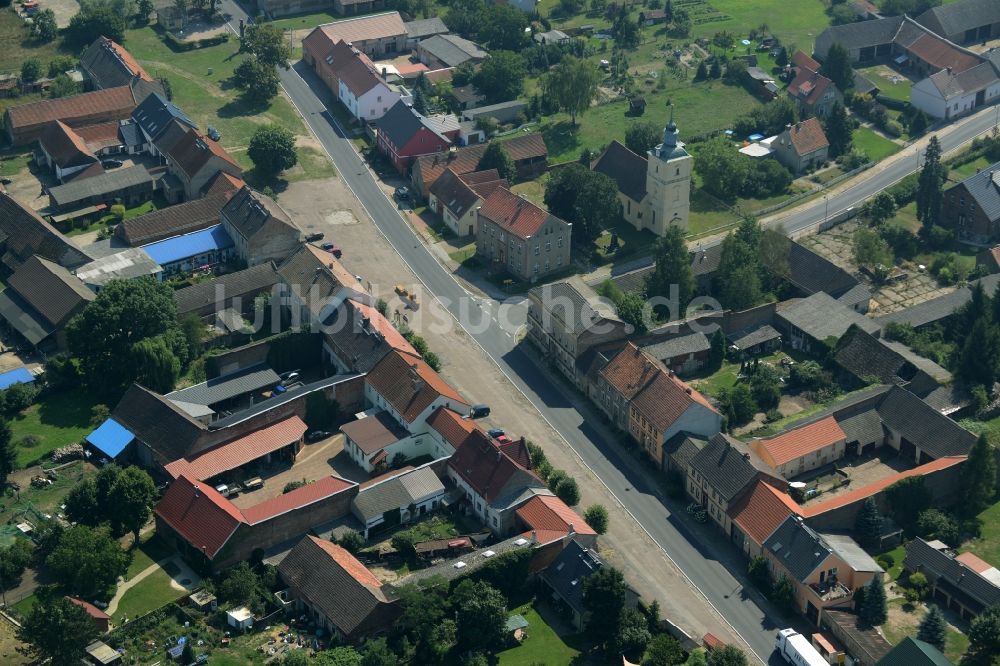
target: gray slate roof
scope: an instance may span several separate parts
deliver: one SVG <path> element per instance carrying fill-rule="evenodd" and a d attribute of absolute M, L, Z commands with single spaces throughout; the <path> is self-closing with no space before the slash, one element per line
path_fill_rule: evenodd
<path fill-rule="evenodd" d="M 0 192 L 0 244 L 5 244 L 3 262 L 11 271 L 18 265 L 36 254 L 68 268 L 73 268 L 93 260 L 88 254 L 77 246 L 36 213 L 4 192 Z"/>
<path fill-rule="evenodd" d="M 885 44 L 892 41 L 903 23 L 904 17 L 896 16 L 829 27 L 816 38 L 814 52 L 823 59 L 833 43 L 838 43 L 849 50 Z"/>
<path fill-rule="evenodd" d="M 769 341 L 780 339 L 781 335 L 775 328 L 768 324 L 758 324 L 730 333 L 727 337 L 729 344 L 736 346 L 739 350 L 744 350 Z"/>
<path fill-rule="evenodd" d="M 942 70 L 933 74 L 929 77 L 931 81 L 941 94 L 942 98 L 947 100 L 983 90 L 995 83 L 998 79 L 997 72 L 991 62 L 984 62 L 958 73 Z"/>
<path fill-rule="evenodd" d="M 907 439 L 935 459 L 950 456 L 967 455 L 976 440 L 976 436 L 963 428 L 959 424 L 930 407 L 914 394 L 900 387 L 892 387 L 880 402 L 878 411 L 885 425 Z"/>
<path fill-rule="evenodd" d="M 365 521 L 381 516 L 386 512 L 395 509 L 402 509 L 429 496 L 444 493 L 444 487 L 440 480 L 430 467 L 422 467 L 385 480 L 360 490 L 358 494 L 352 501 L 352 507 L 361 517 Z"/>
<path fill-rule="evenodd" d="M 711 344 L 707 336 L 700 332 L 692 332 L 687 334 L 674 337 L 670 339 L 663 341 L 641 346 L 640 348 L 658 360 L 671 359 L 690 354 L 707 351 L 711 348 Z"/>
<path fill-rule="evenodd" d="M 795 241 L 790 241 L 788 245 L 788 263 L 789 273 L 787 277 L 793 285 L 809 294 L 824 292 L 837 299 L 859 285 L 859 280 L 832 262 Z"/>
<path fill-rule="evenodd" d="M 964 38 L 964 34 L 967 30 L 977 28 L 984 25 L 1000 23 L 1000 4 L 993 0 L 962 0 L 945 6 L 932 7 L 916 18 L 917 22 L 934 32 L 945 37 L 952 36 Z"/>
<path fill-rule="evenodd" d="M 404 23 L 408 38 L 413 39 L 421 39 L 432 36 L 450 32 L 441 18 L 433 17 L 421 20 L 416 20 Z"/>
<path fill-rule="evenodd" d="M 963 186 L 988 218 L 992 221 L 1000 219 L 1000 162 L 997 162 L 953 186 L 949 191 L 956 187 Z"/>
<path fill-rule="evenodd" d="M 866 443 L 879 441 L 883 438 L 885 433 L 880 416 L 875 409 L 867 410 L 841 417 L 835 417 L 839 425 L 846 435 L 845 441 L 849 443 L 854 442 Z"/>
<path fill-rule="evenodd" d="M 603 563 L 594 551 L 582 546 L 574 538 L 563 549 L 556 558 L 541 574 L 542 579 L 572 608 L 577 612 L 582 614 L 585 609 L 583 605 L 583 581 L 602 567 Z"/>
<path fill-rule="evenodd" d="M 270 386 L 276 385 L 281 379 L 276 372 L 264 364 L 259 364 L 233 373 L 215 378 L 193 386 L 175 391 L 165 395 L 166 399 L 204 405 L 211 405 Z"/>
<path fill-rule="evenodd" d="M 722 433 L 718 433 L 710 438 L 708 444 L 691 459 L 691 469 L 697 471 L 727 503 L 732 501 L 762 472 L 780 479 L 778 473 L 771 469 L 744 443 Z"/>
<path fill-rule="evenodd" d="M 144 184 L 148 184 L 152 192 L 154 179 L 144 165 L 138 165 L 109 171 L 89 178 L 74 180 L 68 183 L 50 188 L 48 192 L 55 205 L 60 208 L 90 197 L 108 195 L 132 187 Z"/>
<path fill-rule="evenodd" d="M 450 143 L 448 139 L 439 133 L 433 124 L 425 117 L 401 100 L 396 102 L 383 116 L 374 122 L 379 132 L 384 133 L 396 148 L 403 148 L 417 132 L 423 127 L 434 133 L 443 140 Z"/>
<path fill-rule="evenodd" d="M 472 60 L 478 61 L 486 58 L 488 54 L 472 41 L 453 35 L 436 35 L 420 42 L 420 47 L 449 67 L 455 67 L 467 61 Z"/>
<path fill-rule="evenodd" d="M 841 338 L 853 323 L 868 333 L 874 333 L 882 328 L 875 321 L 864 316 L 837 301 L 826 292 L 820 291 L 808 297 L 780 307 L 775 316 L 782 319 L 816 340 L 823 341 L 829 337 Z"/>
<path fill-rule="evenodd" d="M 246 269 L 218 277 L 213 280 L 202 282 L 174 291 L 174 299 L 177 305 L 179 318 L 204 306 L 216 302 L 216 292 L 220 289 L 224 299 L 257 292 L 270 288 L 279 281 L 273 262 L 265 262 Z"/>
<path fill-rule="evenodd" d="M 170 124 L 171 120 L 175 120 L 191 128 L 197 129 L 197 124 L 177 106 L 159 94 L 151 94 L 130 114 L 132 119 L 154 142 L 159 136 Z"/>
<path fill-rule="evenodd" d="M 910 572 L 922 571 L 932 579 L 937 579 L 936 584 L 950 594 L 959 598 L 975 612 L 1000 603 L 1000 588 L 978 573 L 956 560 L 947 553 L 936 549 L 923 539 L 918 537 L 907 545 L 904 566 Z"/>
<path fill-rule="evenodd" d="M 636 202 L 641 202 L 646 196 L 646 183 L 647 161 L 645 157 L 637 155 L 615 139 L 597 159 L 592 166 L 593 170 L 608 176 L 615 181 L 620 192 L 630 199 Z"/>
<path fill-rule="evenodd" d="M 782 563 L 792 577 L 799 582 L 804 582 L 813 571 L 832 553 L 832 549 L 825 543 L 817 532 L 807 526 L 794 516 L 789 516 L 767 539 L 763 545 L 764 549 L 771 553 L 774 558 Z"/>

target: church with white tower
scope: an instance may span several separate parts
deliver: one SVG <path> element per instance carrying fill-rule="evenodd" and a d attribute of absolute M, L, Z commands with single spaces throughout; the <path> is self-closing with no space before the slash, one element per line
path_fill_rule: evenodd
<path fill-rule="evenodd" d="M 690 193 L 693 159 L 678 137 L 679 133 L 672 115 L 664 129 L 662 142 L 641 157 L 616 140 L 591 165 L 593 170 L 607 175 L 617 183 L 624 218 L 637 229 L 648 229 L 658 236 L 663 236 L 669 226 L 677 226 L 686 232 L 689 219 Z"/>

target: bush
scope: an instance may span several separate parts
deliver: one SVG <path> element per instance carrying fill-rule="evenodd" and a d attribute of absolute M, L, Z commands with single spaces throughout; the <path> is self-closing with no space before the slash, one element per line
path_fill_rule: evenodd
<path fill-rule="evenodd" d="M 887 134 L 893 137 L 899 137 L 903 133 L 903 129 L 902 125 L 898 122 L 890 119 L 891 120 L 887 120 L 882 130 Z"/>
<path fill-rule="evenodd" d="M 190 41 L 184 41 L 179 39 L 170 32 L 164 31 L 160 33 L 166 44 L 172 51 L 179 52 L 183 52 L 216 46 L 225 43 L 229 40 L 229 34 L 226 32 L 210 37 L 198 40 Z"/>
<path fill-rule="evenodd" d="M 303 479 L 302 481 L 293 481 L 286 484 L 283 489 L 283 495 L 293 491 L 306 485 L 306 483 Z"/>
<path fill-rule="evenodd" d="M 886 191 L 893 197 L 898 208 L 903 207 L 915 199 L 916 194 L 918 187 L 918 174 L 914 173 L 907 176 Z"/>
<path fill-rule="evenodd" d="M 775 408 L 770 408 L 765 413 L 765 422 L 771 423 L 779 420 L 783 417 L 781 413 Z"/>

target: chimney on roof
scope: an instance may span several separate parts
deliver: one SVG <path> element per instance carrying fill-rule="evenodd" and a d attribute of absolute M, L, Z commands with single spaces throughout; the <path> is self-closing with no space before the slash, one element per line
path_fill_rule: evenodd
<path fill-rule="evenodd" d="M 692 393 L 692 390 L 690 386 L 686 386 L 688 387 L 685 387 L 685 392 L 689 395 L 693 394 Z"/>
<path fill-rule="evenodd" d="M 750 453 L 748 452 L 744 452 L 743 455 L 744 459 L 748 461 L 751 459 Z"/>
<path fill-rule="evenodd" d="M 537 543 L 537 533 L 535 529 L 531 530 L 531 535 L 530 539 L 531 543 Z"/>
<path fill-rule="evenodd" d="M 572 537 L 575 533 L 574 523 L 569 523 L 568 531 L 567 536 Z"/>
<path fill-rule="evenodd" d="M 386 67 L 382 67 L 382 76 L 384 79 L 387 75 L 387 69 Z"/>
<path fill-rule="evenodd" d="M 196 483 L 194 486 L 194 497 L 196 498 L 200 496 L 200 488 Z"/>

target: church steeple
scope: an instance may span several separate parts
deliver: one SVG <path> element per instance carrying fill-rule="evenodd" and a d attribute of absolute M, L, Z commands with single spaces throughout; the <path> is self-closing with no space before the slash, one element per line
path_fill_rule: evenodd
<path fill-rule="evenodd" d="M 662 143 L 656 147 L 655 152 L 656 156 L 662 159 L 669 159 L 679 144 L 678 137 L 679 134 L 677 126 L 674 121 L 674 109 L 672 104 L 670 107 L 670 118 L 664 129 Z"/>

